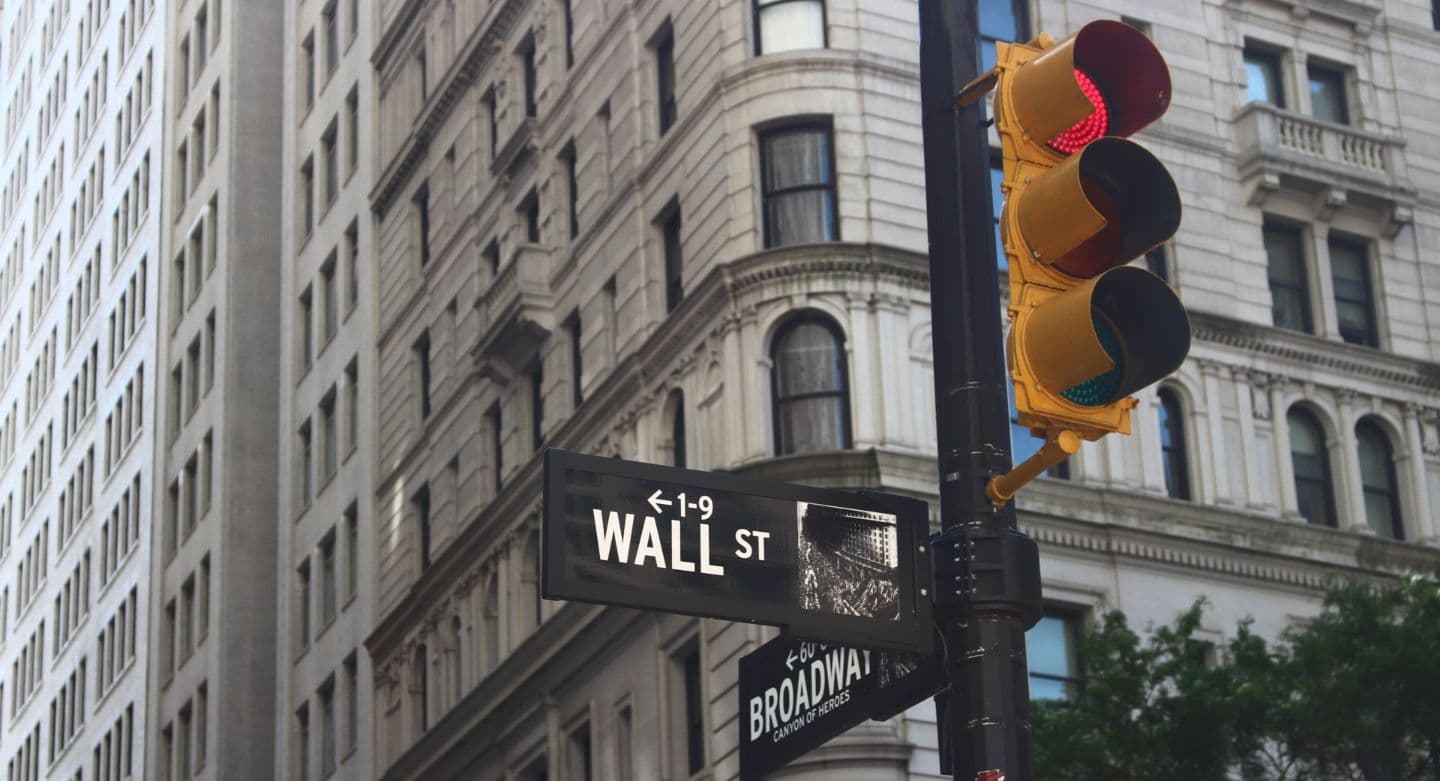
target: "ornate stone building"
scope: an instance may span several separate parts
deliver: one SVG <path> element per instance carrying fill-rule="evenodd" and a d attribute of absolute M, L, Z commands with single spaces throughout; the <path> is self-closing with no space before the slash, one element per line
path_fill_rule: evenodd
<path fill-rule="evenodd" d="M 644 0 L 382 0 L 376 10 L 373 223 L 375 284 L 374 629 L 365 643 L 374 665 L 374 768 L 380 778 L 570 779 L 733 778 L 737 771 L 737 658 L 775 634 L 767 628 L 538 599 L 540 450 L 547 446 L 830 486 L 879 487 L 934 500 L 933 419 L 914 3 L 903 0 Z M 1135 436 L 1089 444 L 1063 469 L 1021 494 L 1021 523 L 1041 543 L 1048 614 L 1031 635 L 1032 691 L 1061 697 L 1078 679 L 1072 632 L 1091 609 L 1118 606 L 1139 622 L 1167 621 L 1201 595 L 1212 603 L 1204 631 L 1216 640 L 1247 615 L 1268 635 L 1314 612 L 1326 577 L 1372 577 L 1436 565 L 1440 498 L 1440 276 L 1439 101 L 1428 87 L 1440 74 L 1434 8 L 1419 2 L 1244 0 L 1174 3 L 983 0 L 984 33 L 993 40 L 1070 31 L 1091 18 L 1120 17 L 1149 30 L 1172 66 L 1174 106 L 1141 140 L 1171 167 L 1187 210 L 1179 234 L 1144 260 L 1174 284 L 1193 315 L 1196 341 L 1184 368 L 1141 396 Z M 927 702 L 890 721 L 862 726 L 794 764 L 799 777 L 936 777 L 934 714 Z M 1036 444 L 1019 431 L 1013 446 L 1022 458 Z"/>

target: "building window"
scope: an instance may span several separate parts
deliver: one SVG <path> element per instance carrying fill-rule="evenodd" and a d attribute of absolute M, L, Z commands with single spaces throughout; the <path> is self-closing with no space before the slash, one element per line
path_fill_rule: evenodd
<path fill-rule="evenodd" d="M 1190 491 L 1183 410 L 1176 391 L 1163 387 L 1159 392 L 1159 417 L 1162 451 L 1162 459 L 1167 493 L 1172 498 L 1188 500 L 1192 498 Z"/>
<path fill-rule="evenodd" d="M 827 46 L 825 7 L 823 0 L 754 0 L 757 55 L 794 50 L 823 48 Z"/>
<path fill-rule="evenodd" d="M 573 66 L 574 56 L 574 30 L 572 0 L 561 0 L 564 43 L 564 63 L 567 70 Z"/>
<path fill-rule="evenodd" d="M 669 693 L 671 712 L 681 716 L 676 724 L 677 732 L 669 743 L 677 766 L 685 768 L 684 776 L 692 776 L 706 767 L 706 735 L 704 723 L 703 670 L 698 639 L 692 639 L 670 656 Z"/>
<path fill-rule="evenodd" d="M 571 239 L 576 238 L 580 232 L 579 213 L 579 199 L 576 148 L 573 139 L 565 146 L 560 155 L 560 161 L 566 172 L 566 190 L 569 226 L 569 235 Z"/>
<path fill-rule="evenodd" d="M 1308 332 L 1313 330 L 1301 229 L 1295 226 L 1274 223 L 1267 221 L 1263 228 L 1263 240 L 1267 256 L 1269 285 L 1272 299 L 1272 313 L 1274 326 L 1287 329 Z"/>
<path fill-rule="evenodd" d="M 302 224 L 304 235 L 308 236 L 313 229 L 315 212 L 314 203 L 314 166 L 312 158 L 307 157 L 300 170 L 300 181 L 302 208 Z"/>
<path fill-rule="evenodd" d="M 1389 438 L 1373 420 L 1363 420 L 1356 427 L 1361 478 L 1366 519 L 1372 530 L 1379 536 L 1394 539 L 1404 539 L 1404 533 L 1394 461 L 1394 452 Z"/>
<path fill-rule="evenodd" d="M 656 78 L 659 133 L 662 137 L 672 127 L 677 117 L 677 113 L 673 32 L 667 23 L 653 44 L 656 67 Z"/>
<path fill-rule="evenodd" d="M 572 409 L 578 410 L 583 402 L 583 390 L 582 386 L 583 368 L 582 336 L 579 310 L 575 309 L 563 323 L 562 328 L 565 332 L 569 349 L 570 377 L 572 396 Z"/>
<path fill-rule="evenodd" d="M 414 343 L 413 349 L 416 357 L 418 392 L 422 419 L 428 418 L 432 411 L 431 398 L 431 345 L 427 328 Z"/>
<path fill-rule="evenodd" d="M 299 301 L 300 337 L 301 341 L 300 352 L 302 375 L 304 369 L 308 369 L 313 361 L 314 349 L 313 316 L 313 295 L 311 289 L 308 285 L 301 295 Z"/>
<path fill-rule="evenodd" d="M 297 568 L 296 607 L 297 615 L 296 627 L 298 631 L 297 642 L 297 647 L 302 650 L 308 647 L 311 634 L 311 614 L 310 610 L 311 594 L 311 579 L 310 562 L 307 556 Z"/>
<path fill-rule="evenodd" d="M 537 244 L 541 242 L 540 221 L 540 207 L 537 191 L 531 190 L 522 202 L 519 208 L 520 215 L 524 224 L 526 241 L 531 244 Z"/>
<path fill-rule="evenodd" d="M 1311 112 L 1314 117 L 1321 120 L 1339 124 L 1349 124 L 1348 107 L 1346 97 L 1346 80 L 1344 71 L 1319 65 L 1311 64 L 1307 68 L 1308 82 L 1311 100 Z"/>
<path fill-rule="evenodd" d="M 979 0 L 979 24 L 982 41 L 981 58 L 982 62 L 981 71 L 987 70 L 995 65 L 997 53 L 995 43 L 999 41 L 1012 42 L 1024 41 L 1029 39 L 1028 29 L 1027 4 L 1024 0 Z"/>
<path fill-rule="evenodd" d="M 324 167 L 323 178 L 324 189 L 323 196 L 324 204 L 327 209 L 333 204 L 338 194 L 339 184 L 338 142 L 338 129 L 333 119 L 321 137 L 322 150 L 322 163 Z"/>
<path fill-rule="evenodd" d="M 683 392 L 677 389 L 671 393 L 669 406 L 671 421 L 670 430 L 672 465 L 684 469 L 687 465 L 687 450 L 686 427 Z"/>
<path fill-rule="evenodd" d="M 633 778 L 633 712 L 630 705 L 626 704 L 619 709 L 616 715 L 615 732 L 614 732 L 617 778 Z"/>
<path fill-rule="evenodd" d="M 567 763 L 569 770 L 569 778 L 575 781 L 593 781 L 592 736 L 590 723 L 586 720 L 570 730 L 567 736 Z"/>
<path fill-rule="evenodd" d="M 358 518 L 358 505 L 353 501 L 344 514 L 345 554 L 346 558 L 345 577 L 345 594 L 347 599 L 354 598 L 358 592 L 360 552 L 359 547 Z"/>
<path fill-rule="evenodd" d="M 531 438 L 532 450 L 538 450 L 542 444 L 543 438 L 544 405 L 543 384 L 543 364 L 537 361 L 529 374 Z"/>
<path fill-rule="evenodd" d="M 319 556 L 321 600 L 321 626 L 327 626 L 337 615 L 337 583 L 336 538 L 333 528 L 319 544 Z"/>
<path fill-rule="evenodd" d="M 681 215 L 678 202 L 674 202 L 664 215 L 661 229 L 664 266 L 666 309 L 667 313 L 673 311 L 680 303 L 683 297 L 683 256 L 681 238 Z"/>
<path fill-rule="evenodd" d="M 1287 419 L 1298 509 L 1310 524 L 1336 528 L 1337 522 L 1325 434 L 1315 416 L 1303 408 L 1294 407 L 1287 414 Z"/>
<path fill-rule="evenodd" d="M 492 469 L 492 497 L 498 493 L 503 483 L 503 474 L 502 451 L 503 442 L 501 424 L 501 407 L 496 401 L 486 413 L 485 418 L 490 437 L 490 458 Z"/>
<path fill-rule="evenodd" d="M 299 430 L 300 460 L 299 464 L 300 506 L 303 508 L 309 505 L 312 494 L 312 470 L 313 452 L 312 437 L 310 420 L 308 418 L 301 426 Z"/>
<path fill-rule="evenodd" d="M 500 656 L 499 583 L 498 574 L 493 571 L 487 581 L 482 616 L 484 639 L 486 654 L 484 664 L 486 673 L 494 669 L 499 663 Z"/>
<path fill-rule="evenodd" d="M 308 702 L 298 708 L 295 715 L 296 721 L 296 752 L 297 778 L 301 781 L 309 781 L 309 747 L 310 731 Z"/>
<path fill-rule="evenodd" d="M 353 174 L 357 168 L 359 155 L 358 87 L 353 86 L 345 101 L 346 131 L 346 168 L 347 176 Z"/>
<path fill-rule="evenodd" d="M 1032 700 L 1066 700 L 1077 692 L 1081 682 L 1077 651 L 1078 619 L 1072 615 L 1047 611 L 1040 621 L 1026 633 L 1026 653 L 1029 670 L 1030 696 Z"/>
<path fill-rule="evenodd" d="M 345 692 L 345 730 L 344 737 L 346 750 L 353 749 L 358 743 L 359 682 L 357 656 L 353 651 L 343 662 Z"/>
<path fill-rule="evenodd" d="M 1006 382 L 1008 409 L 1010 424 L 1010 444 L 1013 464 L 1019 464 L 1035 454 L 1043 446 L 1043 441 L 1032 433 L 1029 427 L 1020 424 L 1015 399 L 1013 383 L 1007 372 Z M 1046 476 L 1058 479 L 1070 479 L 1070 461 L 1064 460 L 1044 473 Z"/>
<path fill-rule="evenodd" d="M 794 318 L 777 333 L 771 351 L 776 454 L 780 455 L 848 448 L 850 444 L 847 368 L 842 335 L 838 327 L 828 318 L 812 313 Z"/>
<path fill-rule="evenodd" d="M 324 43 L 325 65 L 327 77 L 333 73 L 339 64 L 339 30 L 336 17 L 336 3 L 333 1 L 322 10 L 322 27 Z"/>
<path fill-rule="evenodd" d="M 997 261 L 997 268 L 1008 273 L 1008 257 L 1005 252 L 1001 235 L 1000 221 L 1004 199 L 1002 185 L 1004 177 L 1001 155 L 996 151 L 992 150 L 989 169 L 991 190 L 992 222 L 994 229 L 995 252 Z"/>
<path fill-rule="evenodd" d="M 1246 102 L 1268 103 L 1283 109 L 1286 105 L 1279 54 L 1271 51 L 1248 47 L 1242 52 L 1246 77 Z"/>
<path fill-rule="evenodd" d="M 307 111 L 313 104 L 315 96 L 315 55 L 313 30 L 305 36 L 301 45 L 302 50 L 301 61 L 302 72 L 301 76 L 304 100 L 302 108 Z"/>
<path fill-rule="evenodd" d="M 412 199 L 416 217 L 416 227 L 419 250 L 419 261 L 422 268 L 430 262 L 430 223 L 428 182 L 420 185 Z"/>
<path fill-rule="evenodd" d="M 800 126 L 767 132 L 761 135 L 762 195 L 764 207 L 764 246 L 768 247 L 837 240 L 835 179 L 829 126 Z"/>
<path fill-rule="evenodd" d="M 1346 342 L 1372 347 L 1378 347 L 1378 336 L 1370 280 L 1367 243 L 1362 240 L 1338 236 L 1332 233 L 1328 241 L 1332 280 L 1340 335 Z"/>
<path fill-rule="evenodd" d="M 1166 282 L 1170 282 L 1170 275 L 1168 251 L 1165 246 L 1161 245 L 1156 247 L 1145 253 L 1144 258 L 1146 268 Z"/>
<path fill-rule="evenodd" d="M 532 35 L 526 39 L 518 53 L 521 62 L 523 81 L 524 116 L 528 118 L 536 117 L 538 113 L 537 96 L 537 76 L 535 43 Z"/>
<path fill-rule="evenodd" d="M 320 764 L 321 778 L 326 778 L 336 770 L 336 742 L 335 701 L 334 681 L 332 677 L 325 681 L 317 692 L 320 715 Z"/>
<path fill-rule="evenodd" d="M 358 447 L 360 410 L 359 403 L 358 368 L 357 358 L 353 358 L 345 371 L 346 411 L 346 446 L 348 450 L 353 450 Z"/>
<path fill-rule="evenodd" d="M 432 562 L 431 553 L 431 540 L 430 493 L 427 485 L 423 485 L 412 497 L 411 502 L 416 519 L 419 558 L 422 571 L 429 568 Z"/>
<path fill-rule="evenodd" d="M 414 66 L 418 74 L 419 90 L 419 94 L 422 102 L 428 98 L 428 67 L 426 50 L 423 44 L 416 52 L 414 56 Z"/>

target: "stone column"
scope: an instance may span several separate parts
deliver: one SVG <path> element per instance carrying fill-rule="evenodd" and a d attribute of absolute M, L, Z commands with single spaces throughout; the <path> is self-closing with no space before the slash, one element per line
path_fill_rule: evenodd
<path fill-rule="evenodd" d="M 1234 367 L 1232 371 L 1232 380 L 1235 385 L 1241 435 L 1241 445 L 1239 454 L 1243 461 L 1242 473 L 1245 481 L 1245 505 L 1254 508 L 1262 507 L 1265 503 L 1261 484 L 1263 476 L 1259 469 L 1260 458 L 1255 423 L 1255 412 L 1253 404 L 1253 383 L 1264 380 L 1261 374 Z"/>
<path fill-rule="evenodd" d="M 1328 444 L 1336 487 L 1341 489 L 1336 498 L 1337 511 L 1340 515 L 1336 522 L 1340 528 L 1358 532 L 1373 533 L 1367 521 L 1358 453 L 1358 441 L 1355 434 L 1356 416 L 1355 401 L 1356 393 L 1347 388 L 1336 391 L 1336 397 L 1339 414 L 1339 432 L 1335 440 Z"/>
<path fill-rule="evenodd" d="M 852 444 L 858 449 L 880 444 L 885 438 L 883 412 L 880 388 L 882 372 L 879 362 L 878 350 L 872 329 L 874 315 L 865 296 L 855 293 L 847 293 L 845 298 L 847 339 L 843 347 L 848 370 L 847 381 L 850 399 L 849 422 Z"/>
<path fill-rule="evenodd" d="M 1213 361 L 1201 361 L 1200 366 L 1203 379 L 1210 442 L 1213 457 L 1208 463 L 1213 481 L 1214 501 L 1219 504 L 1229 504 L 1233 502 L 1231 490 L 1227 448 L 1225 444 L 1223 410 L 1221 405 L 1220 382 L 1221 364 Z"/>
<path fill-rule="evenodd" d="M 1416 541 L 1432 545 L 1440 543 L 1436 520 L 1432 514 L 1425 463 L 1425 452 L 1421 418 L 1423 411 L 1419 404 L 1405 404 L 1404 409 L 1405 440 L 1397 471 L 1405 475 L 1410 502 L 1410 525 Z"/>

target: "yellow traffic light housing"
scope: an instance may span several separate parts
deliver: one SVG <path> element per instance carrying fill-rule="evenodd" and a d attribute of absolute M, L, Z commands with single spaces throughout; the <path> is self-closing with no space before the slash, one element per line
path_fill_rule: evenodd
<path fill-rule="evenodd" d="M 1005 203 L 999 226 L 1009 268 L 1011 329 L 1007 351 L 1019 422 L 1050 442 L 1036 458 L 1052 465 L 1075 451 L 1079 438 L 1095 440 L 1108 433 L 1129 433 L 1133 393 L 1175 371 L 1188 353 L 1191 331 L 1188 316 L 1170 286 L 1149 271 L 1124 265 L 1174 235 L 1181 217 L 1178 189 L 1163 165 L 1147 150 L 1124 138 L 1161 117 L 1170 102 L 1170 78 L 1163 58 L 1144 34 L 1121 22 L 1095 21 L 1058 43 L 1045 34 L 1027 44 L 998 43 L 996 68 L 960 93 L 962 103 L 996 87 L 996 125 L 1002 144 Z M 1014 488 L 990 494 L 998 502 Z M 1035 463 L 1016 473 L 1037 471 Z"/>

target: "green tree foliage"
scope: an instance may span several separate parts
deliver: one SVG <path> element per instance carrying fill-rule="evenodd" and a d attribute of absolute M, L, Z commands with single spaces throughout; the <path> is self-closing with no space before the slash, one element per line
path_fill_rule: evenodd
<path fill-rule="evenodd" d="M 1106 614 L 1079 639 L 1086 684 L 1068 700 L 1035 703 L 1036 778 L 1072 781 L 1217 781 L 1231 777 L 1252 781 L 1437 781 L 1440 770 L 1440 581 L 1414 576 L 1393 588 L 1377 589 L 1357 584 L 1333 584 L 1319 616 L 1269 645 L 1243 622 L 1226 644 L 1218 648 L 1196 638 L 1205 605 L 1199 601 L 1173 622 L 1141 638 L 1118 610 Z"/>

